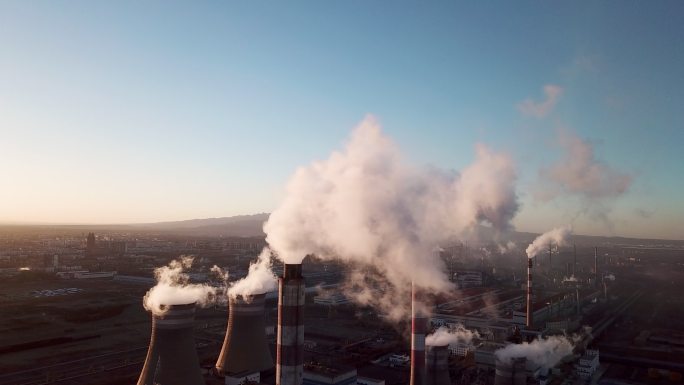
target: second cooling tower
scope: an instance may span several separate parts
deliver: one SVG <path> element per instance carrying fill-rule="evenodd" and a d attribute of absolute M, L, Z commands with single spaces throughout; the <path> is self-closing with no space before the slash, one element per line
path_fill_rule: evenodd
<path fill-rule="evenodd" d="M 136 385 L 205 385 L 201 372 L 195 343 L 194 332 L 195 303 L 187 304 L 166 306 L 166 312 L 162 315 L 153 315 L 151 339 L 146 359 L 138 381 Z"/>
<path fill-rule="evenodd" d="M 227 329 L 222 349 L 215 366 L 217 374 L 224 376 L 232 373 L 251 372 L 261 372 L 273 368 L 273 360 L 267 342 L 265 330 L 265 294 L 256 294 L 243 297 L 231 298 L 229 302 L 229 315 Z"/>
<path fill-rule="evenodd" d="M 451 385 L 451 382 L 449 374 L 449 355 L 448 344 L 442 345 L 427 345 L 426 362 L 426 385 Z"/>

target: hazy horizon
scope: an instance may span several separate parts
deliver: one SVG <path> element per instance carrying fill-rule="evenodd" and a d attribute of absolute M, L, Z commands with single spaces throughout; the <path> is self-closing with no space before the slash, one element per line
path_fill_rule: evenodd
<path fill-rule="evenodd" d="M 684 140 L 684 119 L 679 106 L 684 97 L 684 78 L 678 75 L 684 66 L 684 28 L 678 18 L 684 9 L 682 2 L 554 4 L 521 2 L 491 5 L 439 2 L 426 6 L 355 2 L 261 6 L 257 4 L 95 3 L 78 1 L 44 3 L 0 2 L 0 44 L 0 129 L 4 159 L 0 166 L 4 181 L 0 194 L 0 224 L 121 224 L 162 222 L 272 212 L 283 199 L 285 186 L 297 169 L 327 158 L 346 143 L 352 130 L 370 113 L 412 162 L 420 166 L 460 172 L 470 163 L 480 143 L 509 156 L 515 164 L 520 208 L 512 222 L 516 230 L 539 233 L 560 225 L 572 224 L 576 233 L 662 239 L 684 239 L 684 206 L 678 193 L 684 190 L 682 144 Z"/>

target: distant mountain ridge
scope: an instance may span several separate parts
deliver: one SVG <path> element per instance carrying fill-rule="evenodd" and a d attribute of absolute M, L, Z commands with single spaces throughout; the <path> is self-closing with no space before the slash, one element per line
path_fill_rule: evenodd
<path fill-rule="evenodd" d="M 268 213 L 259 213 L 259 214 L 214 218 L 184 220 L 180 221 L 163 222 L 139 224 L 130 225 L 133 227 L 141 229 L 159 230 L 198 236 L 227 236 L 250 237 L 260 237 L 266 235 L 263 231 L 263 225 L 267 220 L 270 214 Z"/>

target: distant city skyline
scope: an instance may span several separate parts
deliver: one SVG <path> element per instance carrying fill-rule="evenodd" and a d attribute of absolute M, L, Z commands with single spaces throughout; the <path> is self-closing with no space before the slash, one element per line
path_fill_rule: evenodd
<path fill-rule="evenodd" d="M 488 4 L 440 2 L 420 6 L 412 3 L 362 2 L 280 4 L 149 2 L 41 2 L 0 1 L 0 144 L 1 151 L 0 223 L 104 224 L 157 222 L 272 212 L 277 207 L 290 174 L 342 147 L 357 124 L 370 114 L 378 119 L 386 135 L 393 139 L 413 163 L 458 171 L 471 164 L 477 143 L 508 154 L 516 164 L 521 208 L 513 223 L 519 231 L 541 232 L 570 223 L 577 234 L 684 239 L 683 167 L 684 119 L 680 105 L 684 97 L 684 27 L 681 22 L 682 2 L 560 3 L 524 2 Z"/>

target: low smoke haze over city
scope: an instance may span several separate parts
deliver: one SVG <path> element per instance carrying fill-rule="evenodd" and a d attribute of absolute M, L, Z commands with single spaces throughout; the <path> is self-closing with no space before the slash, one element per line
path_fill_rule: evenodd
<path fill-rule="evenodd" d="M 431 2 L 306 2 L 293 4 L 221 2 L 32 2 L 0 0 L 0 175 L 0 385 L 237 385 L 668 384 L 684 382 L 684 217 L 683 190 L 684 94 L 682 2 Z"/>

